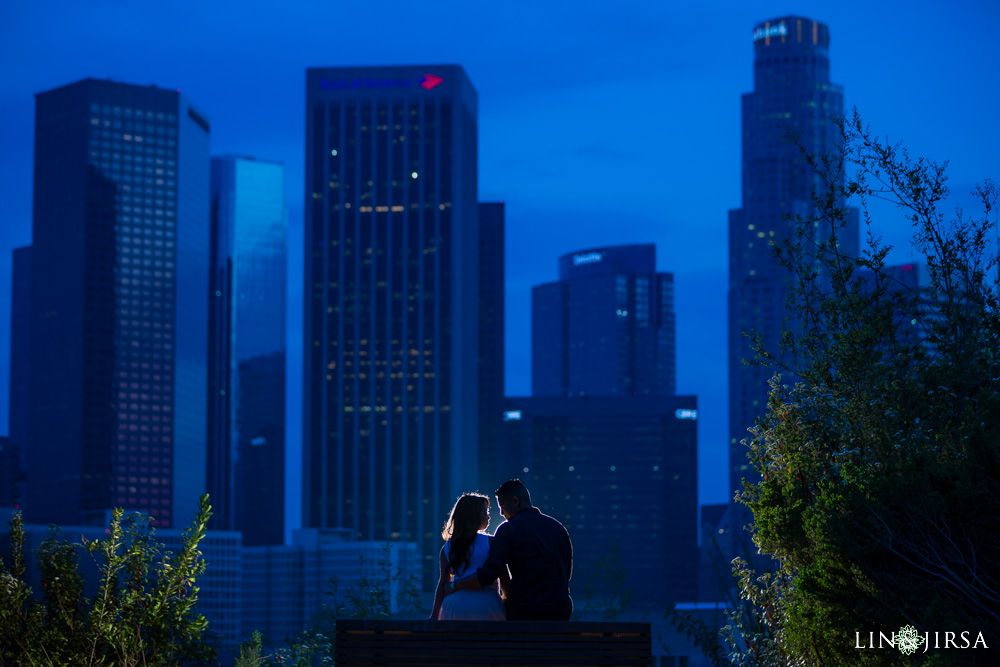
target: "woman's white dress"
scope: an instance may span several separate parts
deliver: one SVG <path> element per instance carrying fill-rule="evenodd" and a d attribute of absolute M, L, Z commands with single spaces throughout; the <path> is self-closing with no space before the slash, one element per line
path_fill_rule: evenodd
<path fill-rule="evenodd" d="M 505 620 L 505 609 L 495 584 L 480 589 L 456 591 L 445 597 L 438 616 L 439 620 Z M 455 579 L 471 574 L 484 564 L 489 552 L 489 535 L 478 533 L 470 549 L 468 566 L 461 568 L 459 572 L 452 572 Z M 451 541 L 444 546 L 446 560 L 450 555 Z"/>

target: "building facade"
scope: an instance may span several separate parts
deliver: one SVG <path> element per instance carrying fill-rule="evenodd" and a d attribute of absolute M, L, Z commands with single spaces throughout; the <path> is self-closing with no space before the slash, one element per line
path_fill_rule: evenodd
<path fill-rule="evenodd" d="M 26 520 L 37 523 L 81 524 L 115 506 L 149 513 L 161 529 L 188 522 L 205 487 L 205 437 L 209 223 L 209 122 L 179 91 L 88 79 L 36 95 L 33 228 L 31 257 Z"/>
<path fill-rule="evenodd" d="M 4 487 L 4 491 L 0 491 L 0 506 L 11 506 L 25 501 L 25 474 L 27 467 L 28 421 L 28 397 L 30 373 L 29 365 L 30 315 L 31 246 L 14 249 L 12 259 L 11 323 L 10 346 L 9 409 L 9 433 L 8 466 L 17 466 L 7 473 L 9 487 L 0 481 L 0 487 Z M 10 453 L 17 453 L 16 459 L 9 459 Z"/>
<path fill-rule="evenodd" d="M 697 399 L 691 396 L 641 397 L 539 397 L 507 399 L 503 435 L 505 446 L 496 469 L 496 486 L 506 479 L 521 478 L 532 493 L 532 503 L 567 526 L 574 548 L 574 574 L 570 587 L 577 609 L 599 604 L 615 593 L 607 584 L 619 573 L 625 573 L 619 594 L 629 591 L 636 606 L 662 606 L 673 602 L 694 600 L 697 593 Z"/>
<path fill-rule="evenodd" d="M 18 503 L 19 499 L 18 492 L 22 480 L 21 453 L 19 448 L 10 437 L 0 436 L 0 507 L 14 508 Z"/>
<path fill-rule="evenodd" d="M 655 272 L 655 245 L 644 244 L 590 249 L 567 254 L 559 258 L 559 281 L 534 287 L 532 291 L 532 396 L 613 396 L 674 395 L 676 386 L 674 294 L 672 274 Z"/>
<path fill-rule="evenodd" d="M 764 348 L 778 355 L 782 328 L 785 323 L 794 331 L 795 323 L 787 319 L 786 308 L 790 275 L 773 257 L 771 244 L 790 238 L 794 225 L 789 215 L 813 222 L 818 236 L 829 235 L 829 226 L 820 220 L 812 198 L 815 190 L 823 187 L 823 178 L 808 165 L 802 151 L 814 156 L 835 155 L 840 151 L 840 132 L 832 116 L 843 116 L 843 89 L 830 81 L 829 32 L 825 24 L 799 17 L 791 16 L 760 23 L 753 30 L 754 66 L 754 91 L 742 96 L 742 206 L 729 214 L 729 320 L 730 490 L 739 490 L 741 478 L 754 479 L 741 440 L 749 436 L 747 431 L 766 408 L 768 385 L 774 367 L 756 367 L 742 363 L 754 357 L 746 332 L 759 332 Z M 837 231 L 843 253 L 857 253 L 858 223 L 856 211 L 852 210 L 844 227 Z M 788 133 L 797 133 L 798 142 L 787 140 Z M 834 184 L 843 177 L 829 174 Z"/>
<path fill-rule="evenodd" d="M 421 589 L 419 578 L 420 559 L 414 543 L 351 541 L 348 529 L 304 529 L 294 531 L 291 545 L 248 547 L 243 550 L 243 625 L 247 634 L 254 630 L 262 632 L 268 642 L 277 646 L 306 629 L 323 608 L 345 609 L 348 614 L 356 612 L 351 602 L 351 595 L 364 598 L 365 593 L 359 587 L 362 578 L 381 587 L 386 594 L 390 613 L 411 616 L 417 610 L 408 605 L 423 604 L 427 613 L 431 605 L 424 595 L 415 600 L 411 594 Z"/>
<path fill-rule="evenodd" d="M 500 441 L 505 385 L 505 261 L 505 225 L 504 206 L 503 202 L 479 203 L 479 339 L 479 482 L 477 488 L 487 492 L 493 490 L 495 462 Z"/>
<path fill-rule="evenodd" d="M 283 165 L 238 155 L 211 158 L 211 238 L 210 273 L 208 431 L 207 481 L 214 508 L 213 525 L 219 529 L 242 531 L 245 545 L 278 544 L 284 541 L 285 454 L 285 327 L 287 220 L 284 202 Z"/>
<path fill-rule="evenodd" d="M 304 351 L 303 526 L 314 528 L 348 528 L 357 539 L 415 541 L 419 546 L 428 581 L 436 571 L 440 529 L 457 494 L 477 481 L 478 310 L 477 93 L 459 66 L 308 69 L 306 78 L 305 309 Z"/>

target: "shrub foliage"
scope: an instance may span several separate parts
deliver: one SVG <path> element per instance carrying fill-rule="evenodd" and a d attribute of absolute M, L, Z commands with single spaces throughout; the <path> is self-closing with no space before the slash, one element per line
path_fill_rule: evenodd
<path fill-rule="evenodd" d="M 24 529 L 20 512 L 9 523 L 10 562 L 0 562 L 0 666 L 157 666 L 215 664 L 216 650 L 206 638 L 207 621 L 194 611 L 199 591 L 196 582 L 206 566 L 197 547 L 203 538 L 211 511 L 208 496 L 202 495 L 194 522 L 184 533 L 182 549 L 175 555 L 155 542 L 148 516 L 114 509 L 106 538 L 71 544 L 61 538 L 58 528 L 52 527 L 38 549 L 41 594 L 33 596 L 25 578 Z M 93 598 L 86 596 L 78 562 L 81 552 L 95 559 L 99 573 L 98 592 Z"/>
<path fill-rule="evenodd" d="M 912 625 L 920 634 L 969 631 L 1000 642 L 1000 490 L 1000 311 L 995 220 L 998 191 L 991 180 L 975 189 L 982 217 L 947 216 L 940 210 L 949 194 L 944 165 L 910 157 L 902 146 L 877 139 L 856 113 L 841 122 L 843 154 L 807 157 L 823 183 L 814 199 L 816 219 L 795 219 L 795 234 L 775 244 L 776 256 L 792 275 L 791 325 L 786 328 L 781 351 L 758 348 L 758 362 L 776 366 L 766 413 L 744 443 L 761 481 L 747 484 L 737 499 L 753 510 L 753 541 L 780 564 L 778 571 L 761 579 L 737 561 L 734 571 L 764 630 L 752 634 L 728 627 L 733 664 L 894 664 L 902 655 L 894 650 L 858 650 L 857 641 Z M 908 220 L 928 278 L 924 289 L 913 290 L 885 263 L 890 249 L 874 232 L 869 205 L 878 200 L 892 202 Z M 858 203 L 867 228 L 867 247 L 856 257 L 843 254 L 838 240 L 848 216 L 847 205 Z M 991 663 L 990 650 L 936 651 L 932 649 L 909 658 L 909 664 Z"/>

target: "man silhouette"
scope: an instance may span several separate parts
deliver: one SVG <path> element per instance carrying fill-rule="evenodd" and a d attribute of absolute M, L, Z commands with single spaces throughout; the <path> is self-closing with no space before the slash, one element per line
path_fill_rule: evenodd
<path fill-rule="evenodd" d="M 497 580 L 503 570 L 509 568 L 510 582 L 505 603 L 507 620 L 543 620 L 566 621 L 572 616 L 573 606 L 568 584 L 572 574 L 572 545 L 568 532 L 560 522 L 532 507 L 529 492 L 520 480 L 515 479 L 503 483 L 495 493 L 500 510 L 506 521 L 499 526 L 493 538 L 487 560 L 476 572 L 448 583 L 446 594 L 458 590 L 479 588 Z"/>

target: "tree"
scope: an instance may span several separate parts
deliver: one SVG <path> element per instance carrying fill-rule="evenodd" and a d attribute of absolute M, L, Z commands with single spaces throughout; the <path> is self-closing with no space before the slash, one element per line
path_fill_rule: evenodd
<path fill-rule="evenodd" d="M 824 184 L 814 196 L 815 219 L 795 219 L 797 233 L 775 245 L 776 257 L 792 276 L 791 327 L 785 330 L 780 351 L 757 348 L 758 362 L 776 366 L 767 409 L 745 443 L 760 482 L 746 483 L 738 499 L 753 511 L 753 542 L 780 565 L 764 589 L 742 562 L 735 564 L 743 592 L 770 630 L 754 639 L 730 634 L 735 664 L 894 664 L 899 652 L 855 649 L 858 639 L 895 633 L 909 624 L 922 633 L 971 631 L 1000 639 L 1000 456 L 1000 313 L 993 214 L 999 191 L 991 180 L 975 190 L 983 217 L 970 219 L 959 210 L 950 220 L 939 210 L 949 193 L 944 165 L 910 157 L 902 146 L 877 139 L 857 113 L 839 122 L 844 152 L 833 156 L 806 156 Z M 928 279 L 927 289 L 909 289 L 885 263 L 890 249 L 875 233 L 869 204 L 877 199 L 895 203 L 911 223 L 915 247 L 923 256 Z M 867 229 L 868 247 L 857 258 L 841 253 L 838 241 L 850 203 L 859 202 Z M 946 658 L 966 664 L 993 662 L 988 651 L 930 651 L 913 656 L 914 663 L 946 664 Z M 758 656 L 747 648 L 752 643 L 771 652 Z M 798 378 L 791 386 L 781 383 L 782 375 Z"/>
<path fill-rule="evenodd" d="M 204 617 L 194 612 L 199 590 L 195 582 L 207 567 L 197 547 L 203 538 L 211 511 L 207 494 L 201 497 L 197 514 L 191 526 L 184 531 L 182 549 L 176 554 L 163 551 L 163 546 L 154 542 L 148 516 L 114 509 L 106 539 L 70 544 L 60 538 L 59 530 L 54 526 L 39 548 L 42 600 L 32 599 L 30 588 L 25 582 L 24 529 L 19 511 L 9 524 L 10 566 L 0 561 L 0 665 L 151 666 L 215 664 L 216 648 L 203 637 L 208 625 Z M 92 600 L 85 596 L 83 579 L 77 570 L 77 558 L 81 548 L 96 559 L 100 577 L 98 593 Z"/>

